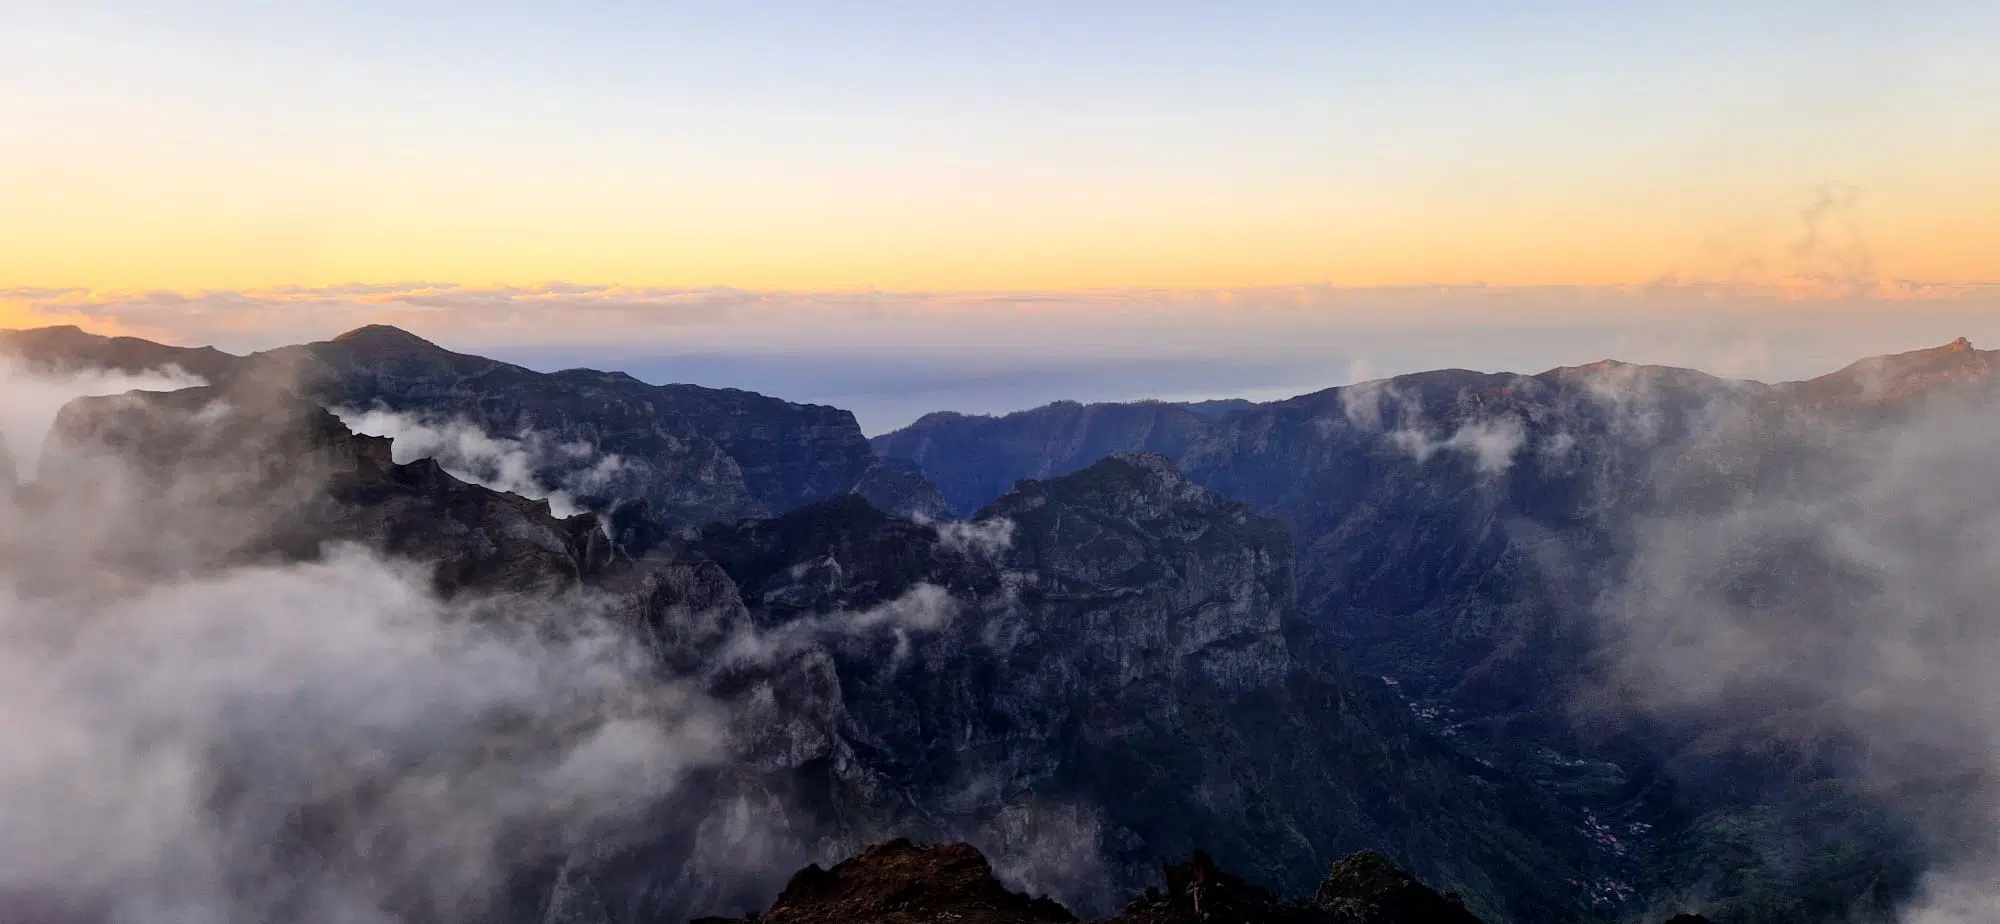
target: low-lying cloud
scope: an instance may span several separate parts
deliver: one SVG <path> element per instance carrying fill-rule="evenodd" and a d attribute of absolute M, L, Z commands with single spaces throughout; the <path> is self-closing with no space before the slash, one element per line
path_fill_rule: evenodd
<path fill-rule="evenodd" d="M 260 485 L 258 473 L 175 469 L 201 485 L 161 485 L 114 457 L 66 465 L 65 476 L 0 493 L 0 719 L 8 728 L 0 768 L 0 917 L 51 922 L 299 922 L 305 924 L 486 919 L 521 910 L 523 880 L 564 870 L 557 904 L 591 891 L 587 871 L 596 859 L 658 843 L 657 809 L 696 781 L 750 771 L 745 704 L 712 696 L 700 671 L 677 676 L 634 628 L 628 600 L 604 591 L 437 596 L 428 568 L 353 546 L 336 546 L 307 561 L 252 564 L 234 557 L 240 543 L 188 541 L 186 537 L 270 527 L 266 513 L 160 499 L 161 492 L 258 503 L 220 485 Z M 722 661 L 762 668 L 807 645 L 888 640 L 900 654 L 920 636 L 949 624 L 958 606 L 944 588 L 924 584 L 875 608 L 811 615 L 727 640 Z M 727 804 L 687 821 L 696 867 L 722 878 L 708 887 L 677 885 L 668 903 L 714 901 L 717 889 L 761 890 L 802 859 L 784 829 L 790 807 L 778 801 L 738 817 Z M 578 449 L 493 439 L 446 427 L 423 431 L 436 445 L 521 476 L 538 451 L 586 462 Z M 50 397 L 111 377 L 80 375 L 41 388 L 0 391 L 4 420 L 43 420 Z M 186 548 L 163 568 L 127 568 L 133 548 L 158 544 Z M 226 398 L 186 415 L 189 426 L 231 414 Z"/>
<path fill-rule="evenodd" d="M 566 517 L 582 512 L 576 497 L 604 491 L 625 465 L 620 455 L 602 453 L 585 441 L 559 441 L 539 431 L 527 430 L 514 437 L 495 437 L 476 424 L 462 418 L 436 419 L 379 409 L 362 410 L 343 408 L 333 411 L 354 433 L 390 438 L 393 460 L 400 464 L 427 458 L 436 460 L 443 469 L 461 480 L 538 500 L 547 500 L 555 516 Z"/>
<path fill-rule="evenodd" d="M 697 693 L 649 679 L 643 650 L 604 624 L 585 619 L 539 620 L 523 600 L 448 607 L 430 596 L 418 574 L 352 549 L 308 565 L 230 570 L 99 604 L 23 596 L 0 574 L 0 708 L 10 732 L 0 755 L 0 898 L 13 912 L 46 919 L 326 922 L 472 916 L 501 898 L 509 870 L 619 837 L 619 824 L 674 786 L 681 774 L 724 757 L 720 717 Z"/>
<path fill-rule="evenodd" d="M 1909 924 L 1974 924 L 1992 919 L 2000 894 L 2000 711 L 2000 531 L 2000 439 L 1994 402 L 1944 403 L 1880 430 L 1839 428 L 1770 487 L 1726 505 L 1651 517 L 1634 527 L 1632 567 L 1598 607 L 1611 641 L 1606 662 L 1617 683 L 1646 711 L 1706 727 L 1712 740 L 1766 747 L 1776 742 L 1820 763 L 1919 834 L 1933 863 L 1920 902 L 1905 914 Z"/>
<path fill-rule="evenodd" d="M 1400 429 L 1389 434 L 1387 440 L 1420 464 L 1439 452 L 1458 452 L 1466 454 L 1472 461 L 1476 471 L 1483 474 L 1494 474 L 1505 471 L 1512 466 L 1515 455 L 1527 441 L 1526 431 L 1519 419 L 1510 416 L 1496 419 L 1471 421 L 1463 424 L 1441 439 L 1420 428 Z"/>
<path fill-rule="evenodd" d="M 1010 518 L 997 517 L 978 521 L 948 521 L 934 524 L 941 547 L 960 554 L 970 554 L 991 558 L 1001 555 L 1012 547 L 1016 525 Z"/>
<path fill-rule="evenodd" d="M 1427 419 L 1422 402 L 1414 396 L 1402 392 L 1392 380 L 1372 380 L 1342 389 L 1339 394 L 1341 410 L 1348 424 L 1361 432 L 1378 434 L 1386 444 L 1420 464 L 1441 453 L 1461 453 L 1469 459 L 1477 473 L 1488 475 L 1506 472 L 1528 441 L 1528 429 L 1520 418 L 1512 414 L 1468 419 L 1447 430 Z M 1333 422 L 1324 421 L 1323 430 Z"/>
<path fill-rule="evenodd" d="M 134 374 L 112 370 L 84 369 L 57 373 L 32 369 L 14 357 L 0 353 L 0 414 L 0 457 L 11 457 L 17 476 L 23 480 L 35 479 L 44 440 L 61 407 L 77 397 L 113 395 L 135 390 L 170 391 L 207 384 L 205 380 L 174 367 Z M 4 471 L 6 458 L 0 458 L 0 471 Z"/>
<path fill-rule="evenodd" d="M 712 662 L 715 670 L 769 665 L 787 655 L 813 645 L 884 633 L 894 640 L 894 663 L 900 663 L 907 655 L 913 634 L 936 632 L 950 623 L 959 613 L 959 603 L 947 589 L 931 583 L 918 583 L 897 597 L 872 607 L 855 610 L 842 610 L 796 618 L 774 627 L 762 628 L 746 625 L 729 639 Z"/>

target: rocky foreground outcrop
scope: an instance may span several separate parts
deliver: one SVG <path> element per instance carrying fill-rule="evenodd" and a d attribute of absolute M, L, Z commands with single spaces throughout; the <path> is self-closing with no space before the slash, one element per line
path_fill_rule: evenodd
<path fill-rule="evenodd" d="M 967 844 L 921 845 L 900 839 L 876 845 L 827 869 L 814 864 L 797 873 L 767 912 L 738 919 L 702 918 L 693 924 L 1021 924 L 1071 924 L 1079 919 L 1055 901 L 1007 889 L 982 853 Z M 1197 850 L 1189 861 L 1164 866 L 1164 887 L 1147 888 L 1145 895 L 1097 924 L 1481 924 L 1457 898 L 1435 891 L 1375 852 L 1358 853 L 1334 865 L 1310 901 L 1285 901 L 1220 869 L 1208 855 Z M 1681 913 L 1666 924 L 1708 924 L 1699 916 Z"/>

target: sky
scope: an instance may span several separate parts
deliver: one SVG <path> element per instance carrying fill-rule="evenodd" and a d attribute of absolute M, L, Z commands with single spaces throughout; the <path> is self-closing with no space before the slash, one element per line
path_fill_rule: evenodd
<path fill-rule="evenodd" d="M 2000 270 L 2000 4 L 1975 0 L 1884 2 L 1214 3 L 211 3 L 0 0 L 0 327 L 49 322 L 251 348 L 324 334 L 332 302 L 374 307 L 456 345 L 511 349 L 540 361 L 653 363 L 646 369 L 828 389 L 792 360 L 834 340 L 860 301 L 926 306 L 920 337 L 868 324 L 869 354 L 954 368 L 965 353 L 1033 379 L 1048 338 L 1095 340 L 1097 373 L 1125 383 L 1076 395 L 1253 387 L 1241 376 L 1172 375 L 1157 389 L 1112 363 L 1234 362 L 1279 390 L 1373 368 L 1595 359 L 1588 329 L 1657 330 L 1693 302 L 1731 301 L 1747 318 L 1819 298 L 1856 343 L 1906 312 L 1913 291 L 1977 320 Z M 1506 296 L 1479 303 L 1521 322 L 1507 336 L 1548 341 L 1546 350 L 1422 350 L 1470 288 Z M 730 344 L 688 337 L 687 303 L 785 305 L 786 324 L 744 319 Z M 1258 310 L 1302 311 L 1300 290 L 1343 307 L 1307 325 L 1332 359 L 1286 375 L 1301 327 L 1255 321 Z M 991 323 L 1034 303 L 1043 339 L 1007 355 L 980 353 Z M 1160 312 L 1262 331 L 1224 336 L 1220 357 L 1154 323 Z M 579 309 L 538 330 L 518 321 L 519 294 Z M 1401 347 L 1334 350 L 1400 321 Z M 1829 360 L 1782 349 L 1763 371 L 1782 375 Z M 638 316 L 602 324 L 602 292 Z M 1118 341 L 1171 342 L 1136 360 Z M 970 386 L 956 401 L 1012 403 Z M 1675 327 L 1673 343 L 1709 336 Z M 1662 359 L 1703 362 L 1694 348 Z"/>

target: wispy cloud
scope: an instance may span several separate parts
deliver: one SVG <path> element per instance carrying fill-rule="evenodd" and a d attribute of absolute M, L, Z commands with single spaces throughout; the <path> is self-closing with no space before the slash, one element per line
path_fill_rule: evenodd
<path fill-rule="evenodd" d="M 605 490 L 624 465 L 622 456 L 605 454 L 587 442 L 559 441 L 540 431 L 526 430 L 513 437 L 496 437 L 464 418 L 432 419 L 380 409 L 335 408 L 334 413 L 355 433 L 390 438 L 393 460 L 401 464 L 429 457 L 460 480 L 548 502 L 554 515 L 564 518 L 582 512 L 576 497 Z"/>

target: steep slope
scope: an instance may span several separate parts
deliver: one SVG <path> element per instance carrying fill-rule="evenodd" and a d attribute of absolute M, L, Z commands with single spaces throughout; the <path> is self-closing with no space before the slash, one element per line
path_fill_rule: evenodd
<path fill-rule="evenodd" d="M 829 502 L 773 520 L 709 529 L 684 552 L 714 560 L 739 586 L 757 624 L 779 629 L 816 613 L 876 611 L 928 586 L 975 603 L 912 644 L 893 671 L 884 671 L 882 647 L 833 646 L 827 725 L 837 730 L 792 758 L 801 768 L 831 761 L 833 792 L 890 791 L 920 811 L 915 819 L 875 819 L 854 832 L 968 837 L 1009 858 L 1033 851 L 1009 823 L 1010 806 L 1043 805 L 1087 843 L 1073 862 L 1103 863 L 1110 882 L 1133 889 L 1164 859 L 1202 847 L 1259 881 L 1293 892 L 1308 889 L 1334 856 L 1376 845 L 1459 889 L 1494 919 L 1563 919 L 1579 912 L 1572 894 L 1540 885 L 1591 874 L 1572 865 L 1586 850 L 1570 819 L 1532 793 L 1433 742 L 1380 684 L 1349 678 L 1293 607 L 1290 544 L 1281 526 L 1193 485 L 1161 456 L 1116 456 L 1067 478 L 1025 483 L 966 524 L 926 527 L 888 517 L 856 499 Z"/>
<path fill-rule="evenodd" d="M 638 470 L 619 474 L 604 493 L 645 498 L 657 514 L 682 522 L 780 511 L 851 490 L 873 464 L 852 414 L 834 408 L 793 404 L 748 392 L 679 385 L 652 386 L 623 374 L 576 370 L 543 374 L 505 363 L 451 352 L 393 327 L 366 327 L 328 341 L 259 354 L 255 361 L 290 367 L 304 392 L 328 407 L 381 408 L 434 420 L 465 419 L 498 436 L 530 431 L 546 434 L 555 443 L 586 443 L 595 455 L 616 454 Z"/>

